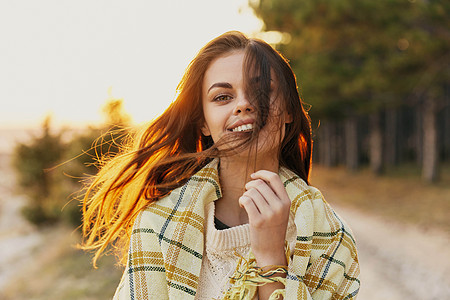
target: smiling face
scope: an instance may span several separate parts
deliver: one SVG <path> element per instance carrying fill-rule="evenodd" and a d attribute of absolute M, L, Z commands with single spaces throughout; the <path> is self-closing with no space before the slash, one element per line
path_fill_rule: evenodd
<path fill-rule="evenodd" d="M 249 99 L 243 76 L 243 68 L 245 56 L 244 51 L 234 51 L 213 61 L 205 73 L 202 90 L 202 101 L 205 123 L 202 129 L 202 133 L 207 136 L 210 135 L 215 143 L 224 138 L 247 138 L 251 136 L 253 130 L 256 126 L 257 115 L 257 111 Z M 263 154 L 277 155 L 279 146 L 284 134 L 284 123 L 291 122 L 291 117 L 285 112 L 280 114 L 281 101 L 275 97 L 275 93 L 271 93 L 271 106 L 269 118 L 266 124 L 259 133 L 257 150 L 260 157 Z M 272 79 L 271 89 L 276 91 L 276 81 Z"/>

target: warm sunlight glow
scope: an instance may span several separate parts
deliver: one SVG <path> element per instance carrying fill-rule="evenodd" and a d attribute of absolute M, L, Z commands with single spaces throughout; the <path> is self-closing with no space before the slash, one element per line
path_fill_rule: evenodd
<path fill-rule="evenodd" d="M 176 86 L 189 62 L 204 44 L 219 34 L 231 30 L 239 30 L 252 35 L 260 30 L 261 24 L 247 4 L 247 0 L 148 1 L 144 0 L 130 2 L 105 0 L 89 1 L 24 0 L 20 1 L 1 1 L 0 6 L 1 45 L 0 50 L 0 102 L 0 128 L 34 126 L 40 123 L 47 114 L 53 114 L 55 123 L 73 125 L 101 122 L 101 108 L 109 97 L 107 89 L 111 87 L 113 98 L 123 98 L 125 109 L 136 123 L 150 120 L 162 112 L 174 98 Z"/>

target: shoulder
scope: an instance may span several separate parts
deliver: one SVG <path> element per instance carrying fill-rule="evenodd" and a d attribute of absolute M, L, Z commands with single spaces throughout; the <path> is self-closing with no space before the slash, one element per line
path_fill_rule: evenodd
<path fill-rule="evenodd" d="M 320 191 L 316 188 L 307 184 L 305 181 L 292 171 L 286 168 L 282 167 L 279 172 L 279 175 L 290 198 L 292 203 L 291 206 L 291 211 L 295 214 L 300 207 L 303 210 L 308 209 L 312 210 L 316 206 L 321 207 L 325 202 Z"/>
<path fill-rule="evenodd" d="M 221 197 L 221 192 L 219 184 L 218 169 L 217 171 L 218 160 L 213 160 L 202 168 L 188 179 L 183 185 L 173 190 L 166 196 L 149 205 L 148 210 L 153 211 L 155 207 L 157 208 L 174 209 L 178 211 L 182 211 L 188 208 L 193 203 L 197 203 L 206 201 L 208 203 Z"/>
<path fill-rule="evenodd" d="M 135 228 L 153 228 L 158 231 L 166 231 L 168 227 L 172 227 L 181 222 L 189 222 L 190 225 L 200 230 L 203 225 L 205 207 L 209 203 L 221 197 L 220 187 L 218 183 L 217 161 L 213 160 L 190 178 L 188 181 L 181 186 L 173 190 L 166 196 L 150 204 L 141 211 L 137 217 L 135 223 Z"/>
<path fill-rule="evenodd" d="M 290 267 L 293 273 L 304 277 L 303 281 L 315 299 L 330 298 L 331 294 L 340 298 L 352 298 L 359 288 L 359 267 L 355 240 L 352 231 L 345 221 L 334 211 L 324 198 L 321 192 L 316 188 L 307 184 L 293 172 L 287 170 L 284 175 L 284 184 L 292 201 L 291 212 L 294 218 L 297 231 L 297 236 L 293 260 Z M 287 287 L 287 295 L 293 292 L 292 287 Z M 323 279 L 323 283 L 317 282 L 317 278 Z"/>
<path fill-rule="evenodd" d="M 317 232 L 331 232 L 342 231 L 347 233 L 352 236 L 351 231 L 345 220 L 338 215 L 324 198 L 320 190 L 315 187 L 309 185 L 297 175 L 288 169 L 282 168 L 280 171 L 280 176 L 282 179 L 287 192 L 292 202 L 291 207 L 291 213 L 294 215 L 297 222 L 301 222 L 304 227 L 308 228 L 310 233 Z"/>

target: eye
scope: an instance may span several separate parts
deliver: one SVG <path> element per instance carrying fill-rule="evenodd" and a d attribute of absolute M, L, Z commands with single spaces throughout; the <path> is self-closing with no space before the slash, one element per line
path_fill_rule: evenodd
<path fill-rule="evenodd" d="M 213 101 L 219 102 L 228 101 L 232 99 L 233 98 L 229 95 L 225 95 L 221 94 L 223 95 L 219 95 L 215 97 L 214 97 Z"/>

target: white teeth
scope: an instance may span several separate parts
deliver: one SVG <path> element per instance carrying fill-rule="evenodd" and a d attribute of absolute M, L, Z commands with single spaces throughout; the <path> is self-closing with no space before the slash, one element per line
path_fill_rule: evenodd
<path fill-rule="evenodd" d="M 253 129 L 253 125 L 251 124 L 244 124 L 246 125 L 242 125 L 232 129 L 233 132 L 239 132 L 251 130 Z"/>

